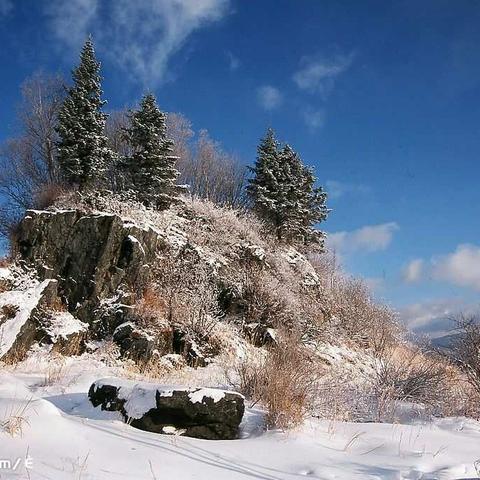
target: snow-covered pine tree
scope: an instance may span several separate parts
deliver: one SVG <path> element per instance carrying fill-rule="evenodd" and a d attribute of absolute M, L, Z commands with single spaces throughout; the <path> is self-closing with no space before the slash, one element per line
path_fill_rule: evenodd
<path fill-rule="evenodd" d="M 115 155 L 108 146 L 108 141 L 104 132 L 107 115 L 102 112 L 101 108 L 106 102 L 101 99 L 102 92 L 101 88 L 100 63 L 96 60 L 93 42 L 90 37 L 85 43 L 81 52 L 79 65 L 72 72 L 74 84 L 70 89 L 59 113 L 57 131 L 59 135 L 58 148 L 58 159 L 62 174 L 66 182 L 72 185 L 77 185 L 82 189 L 98 182 L 107 164 L 114 161 Z"/>
<path fill-rule="evenodd" d="M 129 181 L 127 181 L 137 200 L 148 206 L 153 206 L 159 209 L 167 209 L 170 205 L 178 200 L 178 196 L 188 189 L 184 186 L 175 183 L 179 174 L 176 168 L 177 157 L 172 154 L 174 146 L 173 141 L 167 138 L 166 129 L 166 115 L 158 108 L 154 94 L 148 94 L 143 97 L 138 110 L 129 112 L 130 125 L 125 131 L 125 138 L 132 149 L 133 154 L 125 159 L 124 164 Z"/>
<path fill-rule="evenodd" d="M 249 181 L 247 191 L 252 201 L 253 208 L 257 215 L 269 225 L 279 238 L 290 242 L 307 244 L 312 243 L 323 244 L 324 234 L 314 228 L 315 224 L 326 219 L 328 212 L 326 205 L 326 194 L 321 187 L 315 187 L 316 179 L 313 174 L 312 170 L 303 165 L 299 157 L 290 146 L 286 145 L 280 150 L 273 130 L 269 129 L 259 145 L 257 158 L 255 164 L 251 169 L 253 176 Z"/>
<path fill-rule="evenodd" d="M 285 191 L 282 201 L 279 205 L 281 224 L 278 228 L 280 232 L 280 237 L 295 242 L 306 244 L 316 243 L 323 247 L 324 233 L 314 228 L 315 224 L 322 222 L 327 218 L 329 211 L 326 205 L 327 195 L 321 187 L 315 186 L 316 179 L 311 168 L 305 166 L 298 155 L 289 145 L 285 145 L 279 156 L 283 174 Z"/>
<path fill-rule="evenodd" d="M 265 136 L 261 141 L 257 149 L 257 157 L 254 166 L 249 168 L 253 175 L 248 181 L 247 189 L 247 193 L 252 203 L 252 208 L 260 218 L 264 220 L 275 228 L 279 225 L 278 210 L 278 204 L 281 187 L 281 171 L 279 161 L 279 147 L 273 129 L 269 128 Z"/>

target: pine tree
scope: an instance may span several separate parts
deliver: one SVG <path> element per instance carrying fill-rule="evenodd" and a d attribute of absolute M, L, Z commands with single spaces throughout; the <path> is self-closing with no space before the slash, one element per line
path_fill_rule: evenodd
<path fill-rule="evenodd" d="M 254 174 L 247 187 L 247 191 L 252 201 L 254 210 L 271 228 L 276 234 L 278 238 L 294 243 L 312 243 L 323 244 L 323 233 L 315 229 L 314 225 L 326 219 L 328 212 L 326 205 L 326 194 L 321 187 L 315 187 L 316 180 L 312 170 L 304 166 L 300 158 L 288 144 L 280 149 L 273 131 L 269 129 L 259 145 L 257 159 L 255 165 L 251 170 Z"/>
<path fill-rule="evenodd" d="M 305 244 L 316 243 L 323 245 L 324 233 L 314 228 L 315 224 L 325 221 L 329 211 L 326 206 L 327 195 L 322 188 L 315 186 L 316 179 L 311 168 L 304 166 L 298 154 L 287 144 L 280 153 L 280 162 L 283 171 L 284 187 L 285 192 L 282 199 L 278 206 L 281 221 L 278 228 L 281 238 Z"/>
<path fill-rule="evenodd" d="M 108 146 L 108 141 L 104 132 L 107 115 L 102 112 L 101 108 L 106 102 L 101 99 L 102 92 L 101 88 L 100 63 L 96 60 L 93 41 L 89 38 L 85 43 L 81 52 L 79 65 L 72 72 L 74 84 L 70 89 L 59 113 L 57 131 L 59 135 L 58 150 L 58 159 L 62 174 L 67 183 L 84 188 L 91 185 L 99 180 L 108 163 L 113 161 L 115 156 Z"/>
<path fill-rule="evenodd" d="M 269 128 L 257 149 L 257 158 L 254 167 L 250 169 L 254 176 L 248 180 L 247 192 L 252 202 L 254 211 L 263 219 L 275 226 L 279 223 L 277 206 L 281 185 L 278 143 L 273 130 Z"/>
<path fill-rule="evenodd" d="M 125 138 L 131 147 L 133 152 L 131 156 L 125 159 L 124 165 L 129 179 L 130 188 L 138 200 L 146 205 L 153 206 L 159 209 L 167 209 L 170 205 L 178 200 L 178 195 L 186 191 L 186 187 L 175 184 L 179 173 L 175 167 L 178 157 L 172 155 L 174 143 L 166 137 L 166 115 L 158 108 L 154 94 L 148 94 L 143 97 L 139 109 L 129 113 L 130 126 L 125 130 Z"/>

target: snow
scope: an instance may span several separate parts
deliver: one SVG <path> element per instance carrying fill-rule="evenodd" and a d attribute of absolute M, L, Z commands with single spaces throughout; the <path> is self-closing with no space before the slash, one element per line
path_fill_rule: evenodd
<path fill-rule="evenodd" d="M 189 399 L 194 403 L 203 403 L 205 398 L 209 398 L 213 399 L 214 403 L 216 403 L 225 397 L 225 392 L 221 390 L 217 389 L 206 388 L 202 388 L 193 392 L 189 394 Z"/>
<path fill-rule="evenodd" d="M 315 270 L 306 257 L 299 252 L 293 247 L 288 247 L 282 253 L 281 251 L 281 256 L 292 266 L 298 269 L 302 275 L 304 280 L 304 285 L 311 286 L 318 285 L 319 281 L 319 278 Z"/>
<path fill-rule="evenodd" d="M 22 328 L 30 317 L 32 311 L 37 305 L 42 296 L 44 291 L 49 284 L 56 280 L 46 280 L 24 290 L 18 290 L 8 291 L 0 294 L 0 308 L 9 305 L 15 306 L 19 308 L 14 317 L 4 319 L 0 326 L 0 358 L 8 352 L 13 345 Z"/>
<path fill-rule="evenodd" d="M 49 320 L 49 324 L 46 330 L 53 342 L 57 342 L 59 338 L 68 339 L 70 335 L 82 332 L 88 330 L 88 325 L 74 317 L 71 313 L 64 311 L 66 312 L 56 312 Z"/>
<path fill-rule="evenodd" d="M 146 413 L 156 407 L 156 395 L 154 390 L 142 388 L 137 386 L 134 390 L 127 390 L 127 396 L 121 387 L 118 398 L 127 400 L 124 406 L 126 414 L 129 418 L 136 419 L 142 418 Z"/>
<path fill-rule="evenodd" d="M 168 426 L 164 435 L 140 431 L 123 422 L 118 412 L 106 412 L 91 405 L 86 394 L 93 381 L 109 383 L 117 372 L 88 356 L 83 356 L 75 359 L 69 357 L 65 375 L 55 385 L 45 385 L 40 357 L 33 357 L 10 371 L 0 370 L 0 459 L 21 460 L 17 472 L 19 478 L 62 480 L 68 478 L 79 478 L 91 480 L 146 480 L 172 478 L 177 480 L 244 479 L 283 480 L 306 478 L 332 480 L 414 480 L 445 480 L 478 478 L 474 463 L 480 459 L 480 423 L 466 418 L 436 419 L 430 422 L 404 419 L 403 424 L 377 423 L 344 423 L 332 420 L 310 420 L 300 428 L 288 432 L 262 431 L 263 413 L 257 409 L 246 409 L 240 439 L 227 441 L 208 441 L 178 436 L 182 433 Z M 138 396 L 144 391 L 144 408 L 148 408 L 157 384 L 117 378 L 112 379 L 127 392 L 132 385 L 138 385 Z M 10 416 L 20 414 L 25 418 L 20 432 L 12 438 L 1 426 Z M 197 395 L 212 395 L 211 389 L 190 389 Z M 32 469 L 26 474 L 24 459 L 30 457 Z M 12 472 L 0 471 L 1 478 L 15 478 Z M 162 386 L 165 395 L 175 387 Z"/>
<path fill-rule="evenodd" d="M 55 210 L 46 210 L 28 209 L 26 212 L 28 216 L 28 213 L 33 213 L 37 215 L 45 215 L 43 214 L 49 215 L 53 215 L 69 213 L 74 213 L 77 211 L 74 209 L 60 209 L 56 208 Z"/>
<path fill-rule="evenodd" d="M 3 267 L 1 268 L 0 269 L 0 279 L 3 280 L 8 280 L 12 278 L 12 273 L 10 269 L 8 268 Z"/>
<path fill-rule="evenodd" d="M 463 418 L 437 419 L 430 423 L 416 422 L 401 424 L 347 423 L 332 421 L 311 420 L 301 428 L 286 433 L 278 431 L 261 432 L 262 413 L 248 408 L 242 427 L 242 439 L 230 441 L 209 441 L 183 437 L 172 428 L 167 428 L 164 435 L 140 431 L 122 422 L 116 412 L 104 412 L 91 406 L 87 397 L 88 388 L 94 378 L 106 374 L 106 368 L 93 364 L 86 365 L 79 360 L 67 376 L 55 386 L 41 386 L 41 375 L 26 372 L 0 373 L 0 423 L 9 416 L 24 410 L 25 421 L 20 434 L 14 437 L 0 430 L 1 459 L 22 459 L 16 473 L 21 478 L 62 480 L 66 478 L 79 478 L 91 480 L 150 480 L 154 478 L 174 478 L 178 480 L 242 479 L 289 480 L 297 478 L 369 480 L 390 479 L 446 480 L 477 477 L 475 463 L 480 457 L 480 422 Z M 26 475 L 24 458 L 31 458 L 31 470 Z M 0 472 L 6 479 L 11 472 Z"/>

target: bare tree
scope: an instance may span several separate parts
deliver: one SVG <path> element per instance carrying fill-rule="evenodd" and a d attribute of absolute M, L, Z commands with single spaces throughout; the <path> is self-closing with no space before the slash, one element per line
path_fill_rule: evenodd
<path fill-rule="evenodd" d="M 462 314 L 453 319 L 457 324 L 456 333 L 452 341 L 451 355 L 455 361 L 465 373 L 468 381 L 477 392 L 480 393 L 480 315 L 468 315 Z"/>
<path fill-rule="evenodd" d="M 25 81 L 21 87 L 22 99 L 18 116 L 24 131 L 25 139 L 29 148 L 44 166 L 46 179 L 51 182 L 56 182 L 58 178 L 58 167 L 55 160 L 56 154 L 56 144 L 57 136 L 55 131 L 58 111 L 62 104 L 65 94 L 64 81 L 60 75 L 50 75 L 42 73 L 36 73 Z"/>
<path fill-rule="evenodd" d="M 129 157 L 132 153 L 131 147 L 127 141 L 125 135 L 125 130 L 129 127 L 130 123 L 128 115 L 130 109 L 126 108 L 110 112 L 106 120 L 105 133 L 108 139 L 109 145 L 112 151 L 116 152 L 115 161 L 108 164 L 105 174 L 107 182 L 107 188 L 115 192 L 124 190 L 127 186 L 125 175 L 125 171 L 123 167 L 122 159 Z"/>
<path fill-rule="evenodd" d="M 221 205 L 240 207 L 245 205 L 246 198 L 244 192 L 247 169 L 236 157 L 224 151 L 218 142 L 211 139 L 207 131 L 202 129 L 196 136 L 192 128 L 191 122 L 182 114 L 170 113 L 167 120 L 168 130 L 168 136 L 175 141 L 175 152 L 179 157 L 178 168 L 181 173 L 180 182 L 190 185 L 190 193 L 195 196 L 207 199 Z"/>
<path fill-rule="evenodd" d="M 110 148 L 121 156 L 127 156 L 131 154 L 131 148 L 125 138 L 124 130 L 130 125 L 128 117 L 129 108 L 125 108 L 113 111 L 109 113 L 106 122 L 105 132 L 108 138 Z"/>
<path fill-rule="evenodd" d="M 168 137 L 174 141 L 174 154 L 179 157 L 177 166 L 182 172 L 185 170 L 186 164 L 190 163 L 192 155 L 192 141 L 194 134 L 190 120 L 183 115 L 178 113 L 169 113 L 167 116 L 167 125 Z"/>
<path fill-rule="evenodd" d="M 15 137 L 7 140 L 0 147 L 0 191 L 1 195 L 0 212 L 0 233 L 4 235 L 8 234 L 21 216 L 26 208 L 31 208 L 39 198 L 50 192 L 58 182 L 58 166 L 56 162 L 56 135 L 55 128 L 57 115 L 65 93 L 61 77 L 37 73 L 23 83 L 21 91 L 22 95 L 22 100 L 18 110 L 19 134 Z"/>

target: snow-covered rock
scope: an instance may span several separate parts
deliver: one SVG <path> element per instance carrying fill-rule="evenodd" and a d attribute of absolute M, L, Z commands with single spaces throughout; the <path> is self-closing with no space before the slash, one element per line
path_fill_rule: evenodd
<path fill-rule="evenodd" d="M 36 315 L 42 306 L 50 301 L 52 297 L 56 295 L 57 282 L 54 280 L 44 280 L 44 281 L 23 290 L 13 290 L 4 292 L 0 294 L 0 360 L 8 361 L 21 359 L 39 337 L 39 324 Z"/>
<path fill-rule="evenodd" d="M 171 387 L 146 383 L 137 383 L 116 378 L 108 378 L 94 382 L 89 391 L 89 398 L 93 405 L 108 411 L 119 411 L 128 423 L 139 429 L 157 433 L 169 433 L 173 431 L 179 434 L 192 437 L 216 440 L 226 440 L 236 438 L 238 434 L 238 429 L 244 413 L 244 397 L 238 393 L 210 388 L 197 388 Z"/>
<path fill-rule="evenodd" d="M 303 276 L 303 283 L 308 286 L 319 285 L 319 278 L 315 270 L 311 264 L 304 255 L 299 252 L 293 247 L 287 247 L 282 253 L 282 257 Z"/>

